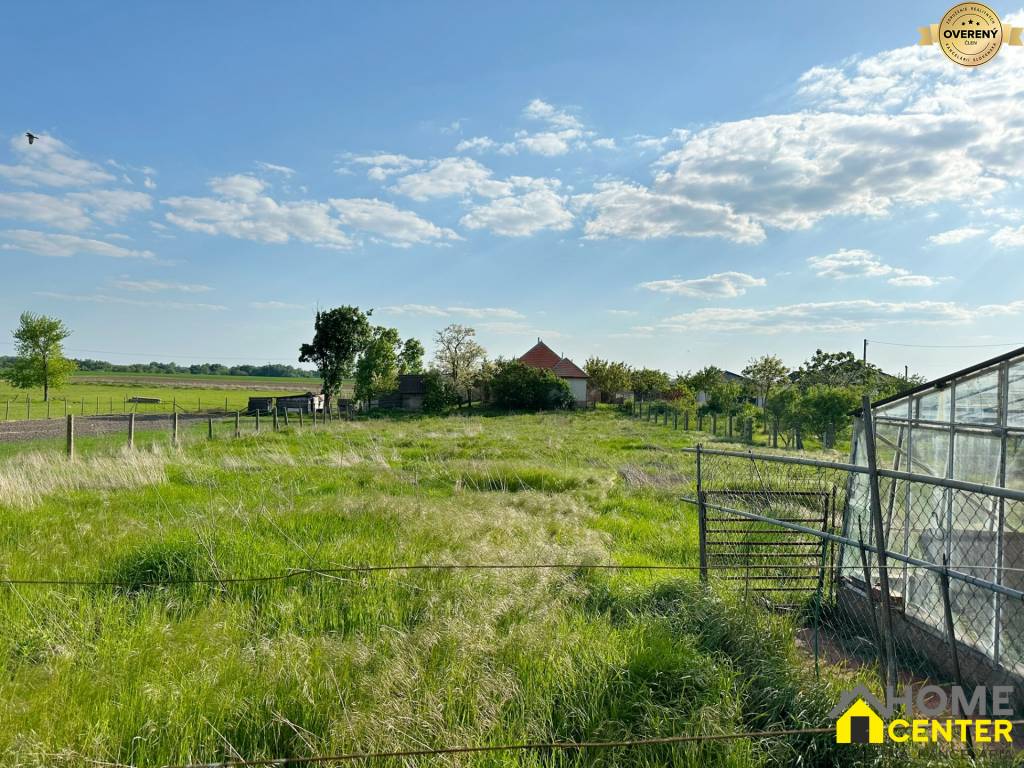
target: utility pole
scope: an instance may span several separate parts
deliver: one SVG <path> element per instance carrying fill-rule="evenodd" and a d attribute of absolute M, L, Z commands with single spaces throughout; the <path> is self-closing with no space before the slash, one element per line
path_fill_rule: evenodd
<path fill-rule="evenodd" d="M 867 355 L 868 341 L 865 337 L 863 340 L 863 346 L 862 363 L 866 366 L 867 359 Z"/>

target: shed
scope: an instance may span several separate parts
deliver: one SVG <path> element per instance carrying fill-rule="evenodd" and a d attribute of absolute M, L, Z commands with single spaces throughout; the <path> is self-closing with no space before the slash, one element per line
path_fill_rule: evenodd
<path fill-rule="evenodd" d="M 324 406 L 324 395 L 311 392 L 307 392 L 300 395 L 281 396 L 276 398 L 276 407 L 279 414 L 298 411 L 302 413 L 307 414 L 317 411 L 323 412 Z"/>

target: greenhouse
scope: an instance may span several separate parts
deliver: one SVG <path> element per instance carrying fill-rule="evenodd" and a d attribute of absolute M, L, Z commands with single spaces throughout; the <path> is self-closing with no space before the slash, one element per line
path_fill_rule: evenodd
<path fill-rule="evenodd" d="M 997 587 L 952 580 L 949 592 L 956 639 L 994 667 L 1024 675 L 1024 604 L 998 587 L 1024 592 L 1024 435 L 1024 347 L 872 404 L 880 499 L 886 550 L 964 573 Z M 944 636 L 944 604 L 935 570 L 896 561 L 889 568 L 891 600 L 906 621 Z M 846 535 L 873 545 L 869 474 L 852 473 L 843 528 Z M 847 585 L 864 587 L 859 548 L 845 547 L 840 566 Z M 864 420 L 857 417 L 851 458 L 853 464 L 868 467 Z"/>

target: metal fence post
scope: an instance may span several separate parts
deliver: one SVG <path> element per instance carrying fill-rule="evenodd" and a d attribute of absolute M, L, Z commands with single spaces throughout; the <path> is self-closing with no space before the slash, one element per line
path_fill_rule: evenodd
<path fill-rule="evenodd" d="M 701 581 L 706 584 L 708 579 L 706 535 L 706 509 L 702 475 L 702 444 L 697 444 L 696 449 L 696 477 L 698 508 L 699 542 L 699 572 Z"/>
<path fill-rule="evenodd" d="M 128 421 L 128 448 L 131 449 L 134 447 L 135 421 L 135 413 L 130 413 Z"/>
<path fill-rule="evenodd" d="M 957 644 L 949 590 L 948 557 L 943 553 L 943 571 L 939 574 L 940 588 L 942 596 L 947 641 L 948 641 L 954 683 L 963 689 L 963 681 L 960 668 Z M 969 730 L 966 731 L 968 752 L 974 758 L 973 740 Z"/>
<path fill-rule="evenodd" d="M 886 551 L 887 546 L 881 508 L 873 417 L 869 395 L 863 395 L 862 400 L 863 420 L 870 495 L 870 504 L 879 571 L 882 611 L 882 626 L 885 637 L 887 666 L 886 673 L 887 684 L 895 694 L 897 684 L 894 642 L 888 569 Z M 870 582 L 867 587 L 871 589 Z"/>
<path fill-rule="evenodd" d="M 68 459 L 74 459 L 74 415 L 70 414 L 67 418 L 66 450 Z"/>

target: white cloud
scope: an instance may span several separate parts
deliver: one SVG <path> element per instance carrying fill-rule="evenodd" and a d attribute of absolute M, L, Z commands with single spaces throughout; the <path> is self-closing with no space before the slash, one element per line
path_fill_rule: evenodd
<path fill-rule="evenodd" d="M 754 333 L 771 334 L 785 332 L 806 333 L 845 332 L 862 330 L 867 327 L 897 324 L 928 326 L 960 325 L 989 317 L 1024 315 L 1024 300 L 998 305 L 983 305 L 972 307 L 954 302 L 887 302 L 859 299 L 855 300 L 801 303 L 760 309 L 744 308 L 707 308 L 666 318 L 659 327 L 678 331 Z"/>
<path fill-rule="evenodd" d="M 496 147 L 496 142 L 485 136 L 480 136 L 462 140 L 455 147 L 456 152 L 474 151 L 479 152 L 485 151 Z"/>
<path fill-rule="evenodd" d="M 558 108 L 541 99 L 535 98 L 524 108 L 523 114 L 526 118 L 545 122 L 555 128 L 568 129 L 578 129 L 583 127 L 582 123 L 575 117 L 566 111 Z"/>
<path fill-rule="evenodd" d="M 355 198 L 353 199 L 331 199 L 330 204 L 338 211 L 340 220 L 351 228 L 366 232 L 379 239 L 401 247 L 408 247 L 415 244 L 432 243 L 462 239 L 453 230 L 440 227 L 410 211 L 400 209 L 390 203 L 375 199 Z"/>
<path fill-rule="evenodd" d="M 594 192 L 575 196 L 574 203 L 579 207 L 595 215 L 585 223 L 584 231 L 587 238 L 621 237 L 641 240 L 677 236 L 704 237 L 721 237 L 743 243 L 759 243 L 765 239 L 764 229 L 748 216 L 735 214 L 728 206 L 716 203 L 694 201 L 681 195 L 654 192 L 645 187 L 621 181 L 597 183 Z"/>
<path fill-rule="evenodd" d="M 523 109 L 523 116 L 529 120 L 546 124 L 545 129 L 536 132 L 518 131 L 515 135 L 514 141 L 503 144 L 500 150 L 503 154 L 513 154 L 521 150 L 548 157 L 552 157 L 567 154 L 572 148 L 585 148 L 587 139 L 593 136 L 593 132 L 585 129 L 583 123 L 570 113 L 540 99 L 534 99 Z"/>
<path fill-rule="evenodd" d="M 744 295 L 749 288 L 766 286 L 767 282 L 765 278 L 757 278 L 745 273 L 730 271 L 731 272 L 716 273 L 702 278 L 685 280 L 676 278 L 652 281 L 641 283 L 639 287 L 653 291 L 704 299 L 719 298 L 734 298 Z"/>
<path fill-rule="evenodd" d="M 946 245 L 957 244 L 969 239 L 985 234 L 986 230 L 975 227 L 966 226 L 945 231 L 929 236 L 928 241 L 935 245 Z"/>
<path fill-rule="evenodd" d="M 30 146 L 22 133 L 12 137 L 9 144 L 17 159 L 14 165 L 0 165 L 0 178 L 21 186 L 72 187 L 83 187 L 115 181 L 115 177 L 95 163 L 78 157 L 67 145 L 54 137 L 41 132 L 37 141 Z"/>
<path fill-rule="evenodd" d="M 256 166 L 260 169 L 266 172 L 277 173 L 288 178 L 292 176 L 297 172 L 295 170 L 287 166 L 261 161 L 257 161 Z"/>
<path fill-rule="evenodd" d="M 616 316 L 628 317 L 632 316 L 636 316 L 638 312 L 634 310 L 614 309 L 607 309 L 606 312 L 611 315 Z"/>
<path fill-rule="evenodd" d="M 1001 228 L 988 239 L 997 247 L 1002 248 L 1010 248 L 1024 246 L 1024 225 L 1016 227 L 1005 227 Z"/>
<path fill-rule="evenodd" d="M 57 292 L 40 291 L 33 294 L 42 297 L 68 301 L 115 305 L 122 305 L 152 309 L 168 309 L 178 311 L 186 311 L 201 310 L 220 311 L 227 310 L 226 306 L 214 304 L 143 299 L 135 299 L 98 293 L 76 294 Z"/>
<path fill-rule="evenodd" d="M 144 179 L 143 183 L 146 188 L 152 190 L 156 189 L 157 186 L 155 182 L 152 178 L 147 176 Z"/>
<path fill-rule="evenodd" d="M 472 158 L 460 157 L 449 157 L 433 161 L 427 170 L 409 174 L 397 179 L 390 190 L 419 201 L 425 201 L 430 199 L 475 194 L 486 197 L 495 197 L 509 193 L 512 187 L 506 182 L 497 181 L 492 178 L 492 171 Z"/>
<path fill-rule="evenodd" d="M 77 231 L 89 228 L 93 222 L 80 203 L 63 197 L 34 192 L 0 192 L 0 219 L 5 219 L 42 224 L 71 231 Z"/>
<path fill-rule="evenodd" d="M 204 293 L 214 290 L 211 286 L 200 284 L 192 284 L 155 280 L 136 280 L 125 278 L 120 278 L 111 282 L 112 287 L 122 290 L 147 293 L 169 292 L 194 293 Z"/>
<path fill-rule="evenodd" d="M 617 149 L 615 138 L 605 138 L 599 138 L 592 141 L 592 146 L 603 149 L 612 150 Z"/>
<path fill-rule="evenodd" d="M 342 249 L 352 247 L 352 239 L 341 229 L 341 221 L 331 215 L 331 207 L 328 203 L 313 201 L 280 202 L 265 194 L 268 185 L 252 176 L 236 175 L 211 179 L 210 186 L 220 197 L 174 197 L 163 200 L 163 204 L 174 209 L 166 214 L 167 221 L 189 231 L 266 243 L 282 244 L 294 240 L 320 247 Z"/>
<path fill-rule="evenodd" d="M 409 315 L 439 317 L 445 317 L 460 316 L 475 319 L 491 318 L 510 319 L 514 320 L 524 318 L 523 314 L 513 309 L 501 307 L 473 307 L 455 306 L 443 307 L 432 305 L 410 303 L 408 304 L 386 306 L 379 308 L 381 312 L 394 315 Z"/>
<path fill-rule="evenodd" d="M 68 193 L 66 199 L 80 204 L 84 210 L 94 218 L 106 224 L 113 225 L 119 224 L 133 213 L 150 210 L 152 206 L 152 199 L 148 194 L 136 191 L 116 189 L 97 189 L 92 191 Z"/>
<path fill-rule="evenodd" d="M 404 173 L 423 166 L 427 163 L 423 160 L 411 158 L 402 154 L 394 153 L 379 152 L 370 155 L 354 156 L 348 156 L 348 163 L 368 166 L 367 175 L 371 180 L 381 182 L 393 175 Z"/>
<path fill-rule="evenodd" d="M 136 258 L 146 260 L 154 260 L 155 256 L 152 251 L 130 249 L 104 241 L 72 235 L 51 233 L 20 229 L 3 231 L 0 235 L 0 249 L 29 252 L 38 255 L 50 257 L 70 257 L 80 254 L 87 254 L 118 258 Z"/>
<path fill-rule="evenodd" d="M 869 251 L 861 249 L 842 249 L 829 255 L 811 257 L 806 260 L 817 276 L 838 280 L 858 278 L 886 277 L 889 284 L 901 287 L 933 287 L 949 279 L 948 277 L 936 277 L 914 274 L 908 270 L 883 263 L 878 256 Z"/>
<path fill-rule="evenodd" d="M 571 228 L 573 224 L 573 215 L 567 208 L 568 197 L 556 192 L 557 182 L 552 182 L 521 194 L 505 196 L 474 208 L 461 219 L 461 225 L 471 230 L 486 229 L 498 235 L 517 237 L 528 236 L 545 229 L 563 231 Z"/>

